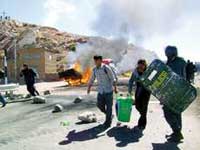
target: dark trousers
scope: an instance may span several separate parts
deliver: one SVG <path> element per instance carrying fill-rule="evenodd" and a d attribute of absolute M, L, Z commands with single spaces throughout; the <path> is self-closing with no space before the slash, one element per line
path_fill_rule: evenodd
<path fill-rule="evenodd" d="M 27 84 L 27 88 L 28 92 L 32 95 L 30 96 L 34 96 L 39 95 L 39 93 L 36 89 L 34 85 L 35 84 Z"/>
<path fill-rule="evenodd" d="M 6 103 L 4 97 L 0 94 L 0 101 L 4 106 Z"/>
<path fill-rule="evenodd" d="M 113 92 L 109 93 L 104 93 L 102 94 L 98 93 L 97 100 L 97 106 L 101 111 L 102 112 L 106 115 L 106 119 L 105 124 L 106 124 L 110 125 L 112 122 L 112 113 L 113 97 Z"/>
<path fill-rule="evenodd" d="M 174 133 L 178 133 L 181 132 L 182 128 L 182 114 L 179 114 L 175 113 L 168 108 L 167 106 L 163 106 L 164 115 L 167 122 L 170 126 L 172 130 Z"/>
<path fill-rule="evenodd" d="M 147 112 L 149 101 L 149 96 L 148 98 L 144 98 L 138 99 L 135 100 L 135 104 L 136 108 L 140 114 L 140 117 L 138 121 L 138 126 L 140 127 L 144 127 L 145 129 L 147 122 Z"/>

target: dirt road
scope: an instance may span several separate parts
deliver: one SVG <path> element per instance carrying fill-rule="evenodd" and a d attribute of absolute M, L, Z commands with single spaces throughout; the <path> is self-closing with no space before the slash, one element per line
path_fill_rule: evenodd
<path fill-rule="evenodd" d="M 52 89 L 52 95 L 46 97 L 48 103 L 39 105 L 29 102 L 9 104 L 4 108 L 0 109 L 0 150 L 78 150 L 99 150 L 103 149 L 108 150 L 131 150 L 133 149 L 146 150 L 200 150 L 199 130 L 200 128 L 200 111 L 199 109 L 200 101 L 199 97 L 184 114 L 183 119 L 183 132 L 185 136 L 184 142 L 178 145 L 167 143 L 165 143 L 165 134 L 169 134 L 171 131 L 164 119 L 161 107 L 157 101 L 153 98 L 149 106 L 148 117 L 148 125 L 143 134 L 137 132 L 133 129 L 136 124 L 139 115 L 135 109 L 133 109 L 131 123 L 129 123 L 130 129 L 125 127 L 117 128 L 115 127 L 116 121 L 116 117 L 114 119 L 112 128 L 105 131 L 99 130 L 98 125 L 104 121 L 104 116 L 96 109 L 96 92 L 94 92 L 89 96 L 85 94 L 86 88 L 82 87 L 71 88 L 63 86 L 61 82 L 55 82 L 45 86 Z M 81 113 L 89 110 L 94 111 L 98 116 L 98 122 L 90 124 L 80 124 L 76 117 Z M 64 110 L 62 113 L 52 114 L 51 112 L 55 104 L 60 104 L 64 106 Z M 73 102 L 76 97 L 81 95 L 84 99 L 83 103 L 75 104 Z M 63 121 L 67 121 L 70 123 L 67 127 L 59 124 Z M 126 87 L 119 87 L 121 91 L 126 90 Z M 20 91 L 26 88 L 22 86 Z M 41 87 L 38 87 L 41 91 Z"/>

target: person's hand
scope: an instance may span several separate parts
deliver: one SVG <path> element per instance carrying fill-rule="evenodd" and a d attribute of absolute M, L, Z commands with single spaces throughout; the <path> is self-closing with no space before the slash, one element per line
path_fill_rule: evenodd
<path fill-rule="evenodd" d="M 116 86 L 115 85 L 114 90 L 115 94 L 119 93 L 118 92 L 118 90 Z"/>

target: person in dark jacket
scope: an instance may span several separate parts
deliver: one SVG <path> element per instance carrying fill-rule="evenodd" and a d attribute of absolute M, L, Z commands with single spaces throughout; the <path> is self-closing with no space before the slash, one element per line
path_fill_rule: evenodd
<path fill-rule="evenodd" d="M 2 103 L 2 107 L 5 107 L 6 106 L 6 102 L 4 98 L 1 94 L 0 92 L 0 102 Z"/>
<path fill-rule="evenodd" d="M 6 102 L 4 98 L 1 94 L 0 92 L 0 102 L 2 103 L 2 107 L 5 107 L 6 106 Z M 5 74 L 4 73 L 4 72 L 1 68 L 0 71 L 0 79 L 3 79 Z"/>
<path fill-rule="evenodd" d="M 164 105 L 163 107 L 164 113 L 165 118 L 167 122 L 170 126 L 173 132 L 171 135 L 167 135 L 166 137 L 169 142 L 176 142 L 178 143 L 184 138 L 181 131 L 182 129 L 182 114 L 178 114 L 172 111 L 168 107 Z M 165 53 L 167 57 L 167 63 L 166 63 L 172 70 L 174 72 L 185 79 L 186 79 L 186 64 L 187 64 L 183 58 L 179 57 L 178 56 L 178 51 L 176 47 L 172 46 L 167 46 L 165 50 Z"/>
<path fill-rule="evenodd" d="M 132 74 L 132 75 L 129 81 L 129 92 L 131 95 L 133 87 L 133 84 L 136 80 L 136 85 L 135 100 L 135 104 L 136 108 L 139 112 L 141 116 L 140 117 L 138 121 L 138 128 L 142 130 L 144 130 L 146 128 L 147 120 L 147 114 L 148 106 L 150 98 L 151 93 L 143 87 L 143 85 L 137 81 L 137 78 L 141 76 L 146 69 L 147 68 L 147 64 L 146 61 L 141 59 L 141 60 L 138 61 L 138 65 L 136 69 Z"/>
<path fill-rule="evenodd" d="M 186 66 L 186 78 L 188 82 L 193 83 L 194 83 L 195 72 L 197 72 L 197 68 L 196 67 L 193 63 L 193 61 L 192 63 L 189 59 Z"/>
<path fill-rule="evenodd" d="M 28 92 L 33 96 L 39 95 L 39 93 L 36 89 L 34 85 L 35 83 L 35 79 L 37 75 L 33 70 L 34 69 L 29 68 L 27 64 L 25 64 L 24 63 L 23 68 L 20 74 L 20 77 L 24 77 L 25 83 L 26 83 Z"/>

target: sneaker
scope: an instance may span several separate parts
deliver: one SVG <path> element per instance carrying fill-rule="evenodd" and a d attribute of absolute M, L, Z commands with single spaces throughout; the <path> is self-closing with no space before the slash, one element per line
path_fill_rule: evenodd
<path fill-rule="evenodd" d="M 111 127 L 111 124 L 105 123 L 103 125 L 104 130 L 105 129 L 107 129 Z"/>
<path fill-rule="evenodd" d="M 133 129 L 133 132 L 137 134 L 143 134 L 143 130 L 142 130 L 137 126 L 136 125 Z"/>
<path fill-rule="evenodd" d="M 170 137 L 168 137 L 167 141 L 170 142 L 180 143 L 182 139 L 183 141 L 184 138 L 181 132 L 177 133 L 173 133 Z"/>
<path fill-rule="evenodd" d="M 2 106 L 2 108 L 6 106 L 6 104 L 5 102 Z"/>
<path fill-rule="evenodd" d="M 123 124 L 121 122 L 117 122 L 116 126 L 119 127 Z"/>
<path fill-rule="evenodd" d="M 106 121 L 101 125 L 104 126 L 106 128 L 107 128 L 111 127 L 112 121 L 114 117 L 114 114 L 113 116 L 112 114 L 111 119 L 110 121 Z"/>
<path fill-rule="evenodd" d="M 166 140 L 167 139 L 173 136 L 174 136 L 175 133 L 173 133 L 169 135 L 165 135 Z"/>
<path fill-rule="evenodd" d="M 143 130 L 145 130 L 146 127 L 144 126 L 138 126 L 138 129 Z"/>

